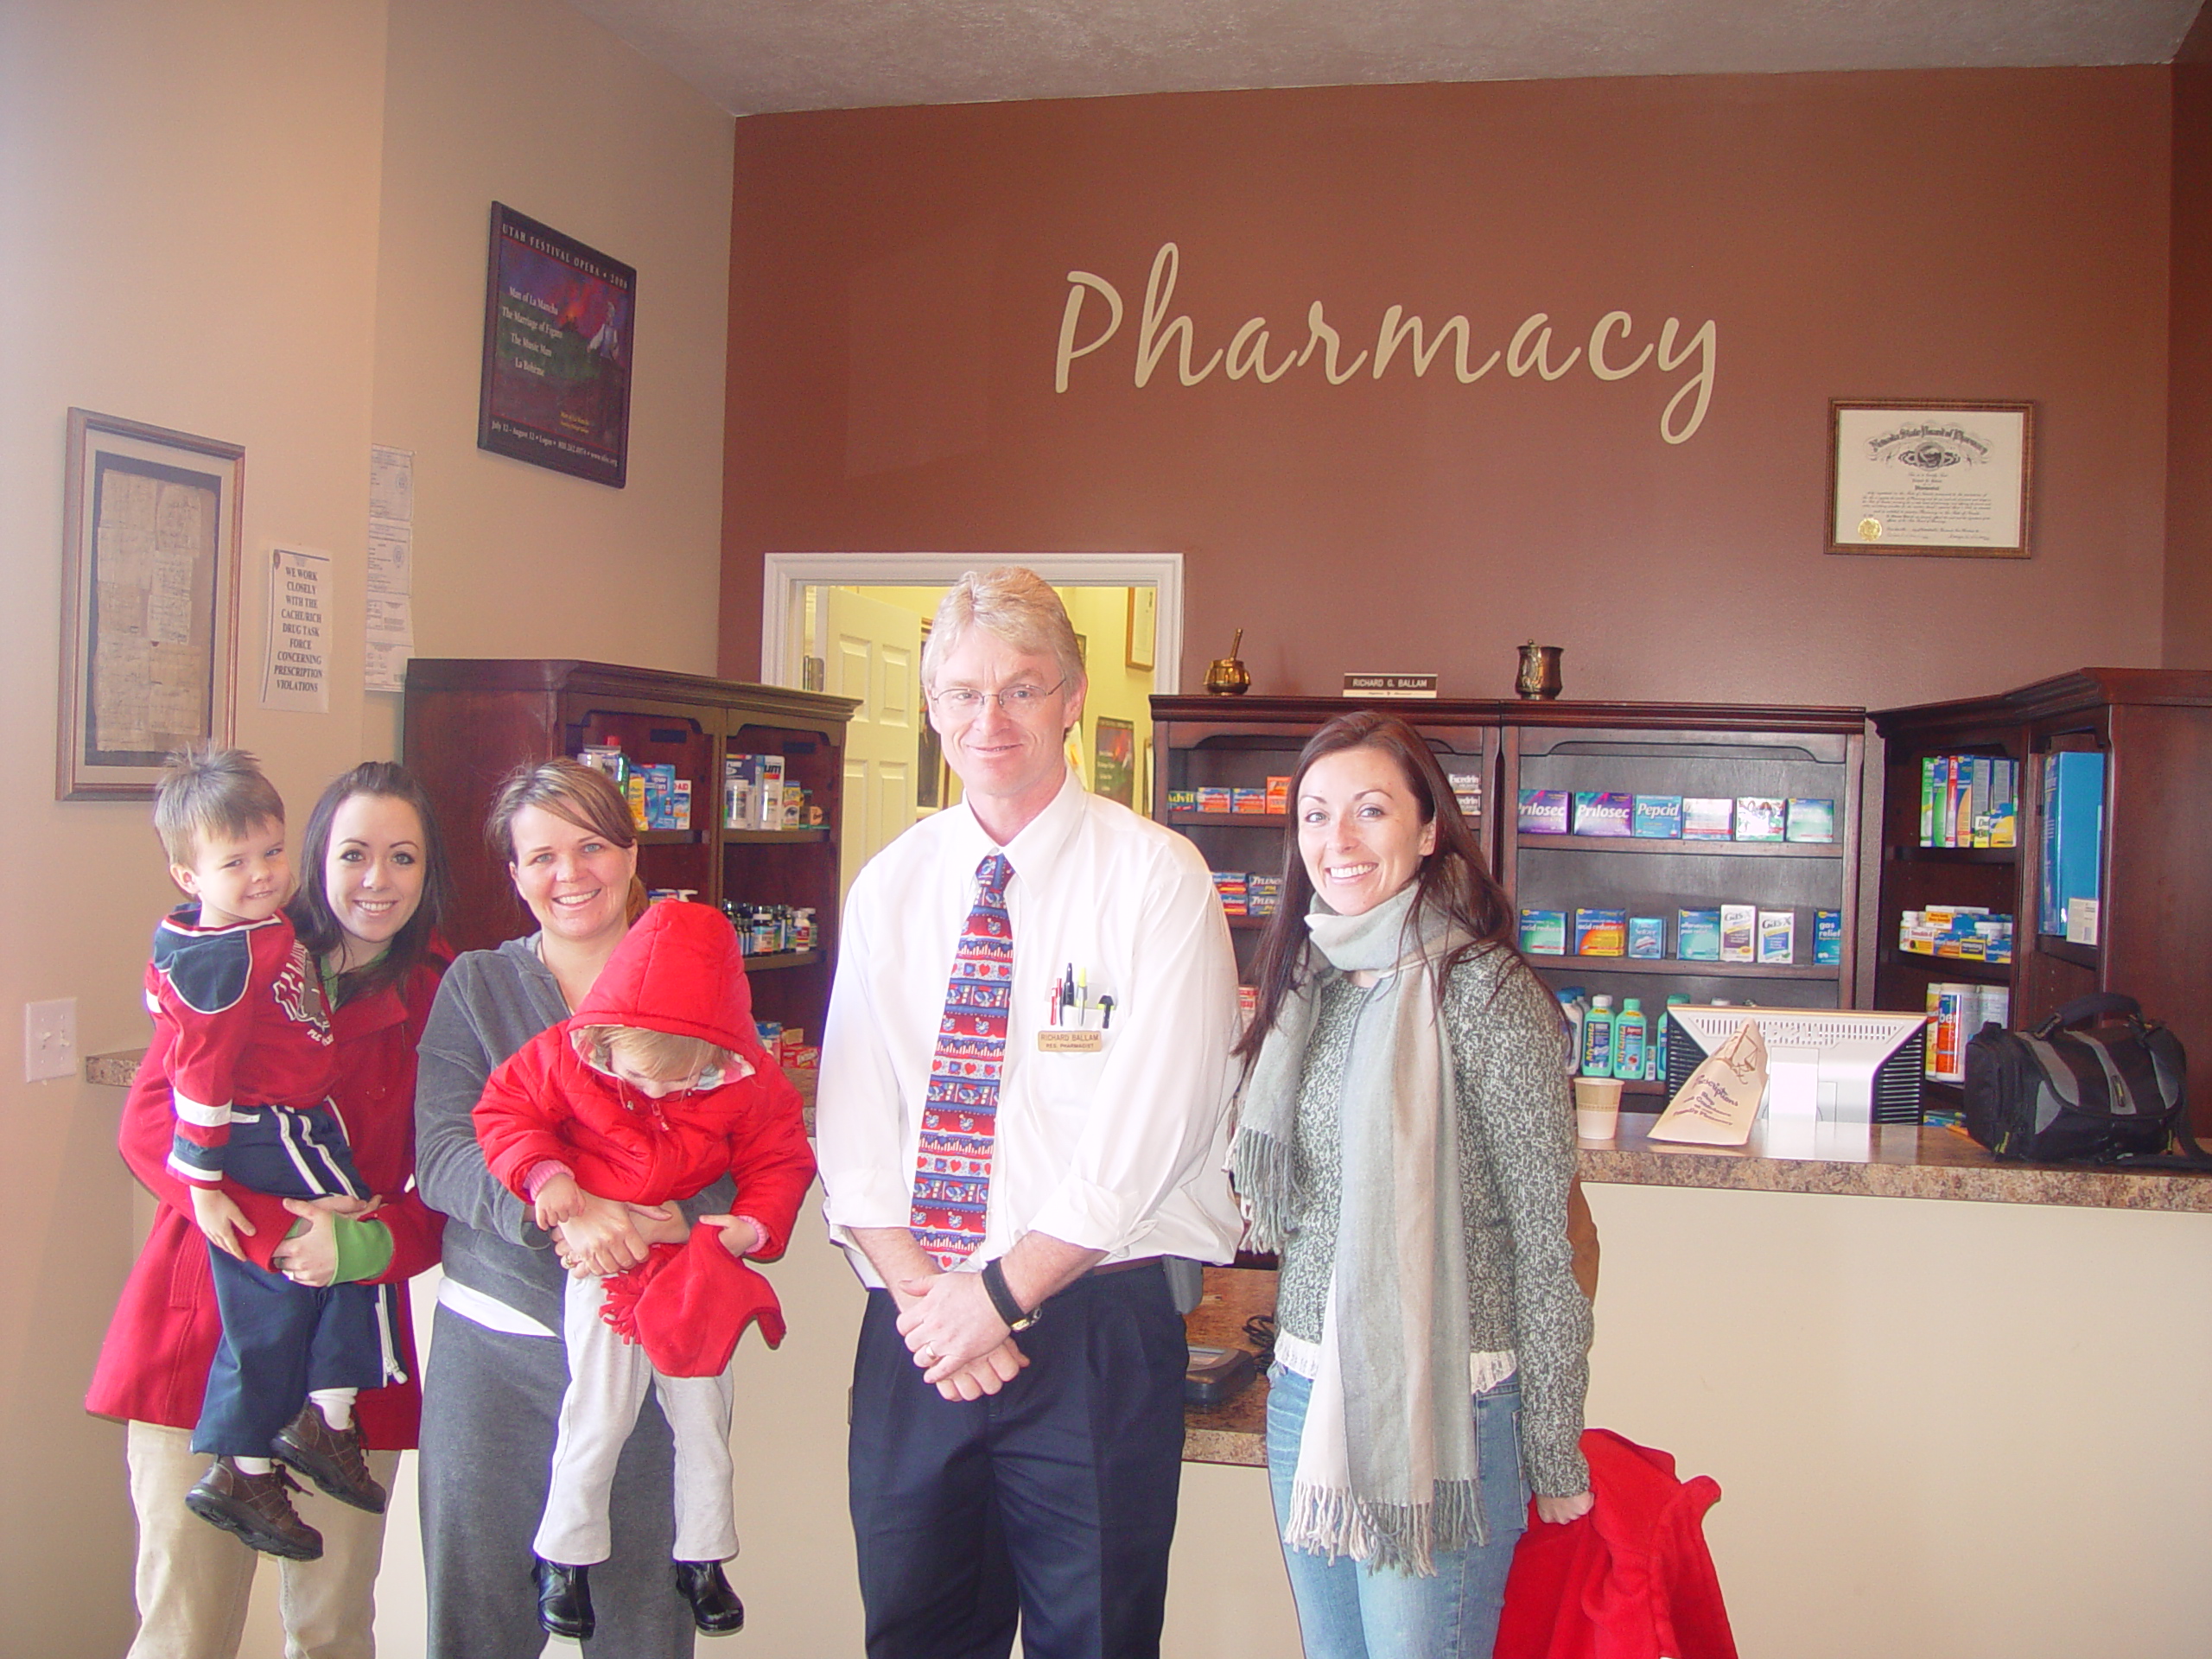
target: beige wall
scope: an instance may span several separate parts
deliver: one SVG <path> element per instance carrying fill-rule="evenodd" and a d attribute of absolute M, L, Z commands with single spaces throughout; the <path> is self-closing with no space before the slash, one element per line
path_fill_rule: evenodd
<path fill-rule="evenodd" d="M 0 333 L 0 484 L 12 506 L 0 535 L 10 603 L 0 612 L 0 687 L 22 766 L 0 899 L 9 920 L 0 961 L 0 1109 L 10 1125 L 12 1235 L 27 1247 L 0 1287 L 0 1460 L 41 1502 L 0 1522 L 0 1590 L 12 1653 L 120 1653 L 133 1624 L 121 1431 L 80 1409 L 94 1354 L 137 1237 L 130 1184 L 112 1152 L 119 1094 L 71 1082 L 24 1085 L 15 1056 L 22 1001 L 74 995 L 88 1052 L 143 1043 L 137 985 L 151 925 L 172 898 L 142 806 L 52 803 L 65 413 L 72 404 L 244 444 L 245 550 L 280 538 L 333 553 L 336 625 L 328 715 L 272 714 L 243 702 L 238 727 L 301 817 L 326 779 L 365 755 L 396 753 L 398 699 L 359 691 L 368 445 L 383 441 L 418 451 L 418 646 L 426 653 L 594 656 L 705 671 L 714 665 L 730 122 L 556 0 L 334 0 L 309 8 L 267 0 L 86 0 L 86 4 L 0 7 L 0 207 L 20 312 Z M 474 442 L 488 208 L 495 196 L 639 267 L 640 321 L 628 488 L 616 493 L 477 451 Z M 419 1651 L 419 1619 L 393 1619 L 420 1592 L 396 1581 L 387 1599 L 387 1653 Z M 245 587 L 241 639 L 257 639 L 261 594 Z M 396 1533 L 396 1580 L 420 1575 Z"/>
<path fill-rule="evenodd" d="M 2195 1583 L 2212 1517 L 2212 1457 L 2195 1427 L 2212 1412 L 2212 1312 L 2192 1289 L 2212 1274 L 2212 1217 L 1958 1202 L 1588 1185 L 1605 1250 L 1587 1421 L 1675 1454 L 1681 1475 L 1710 1474 L 1725 1491 L 1705 1525 L 1743 1654 L 1796 1659 L 1941 1655 L 1946 1659 L 2177 1659 L 2212 1651 L 2212 1607 L 2149 1587 Z"/>

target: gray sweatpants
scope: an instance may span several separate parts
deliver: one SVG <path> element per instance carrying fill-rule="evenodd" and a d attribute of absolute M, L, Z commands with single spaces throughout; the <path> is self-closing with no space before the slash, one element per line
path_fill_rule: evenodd
<path fill-rule="evenodd" d="M 547 1640 L 537 1623 L 531 1571 L 531 1540 L 547 1496 L 558 1410 L 569 1378 L 561 1340 L 493 1332 L 440 1306 L 435 1312 L 435 1338 L 425 1372 L 419 1476 L 429 1613 L 426 1659 L 537 1659 Z M 648 1402 L 622 1452 L 608 1497 L 613 1553 L 590 1573 L 597 1631 L 584 1650 L 620 1659 L 691 1659 L 696 1635 L 690 1608 L 673 1582 L 672 1452 L 669 1427 L 658 1407 Z"/>
<path fill-rule="evenodd" d="M 618 1458 L 649 1392 L 656 1395 L 674 1437 L 675 1559 L 686 1561 L 726 1560 L 738 1553 L 734 1522 L 733 1463 L 728 1442 L 734 1393 L 731 1368 L 714 1376 L 668 1377 L 654 1369 L 643 1347 L 621 1338 L 601 1319 L 606 1280 L 589 1276 L 569 1280 L 564 1300 L 564 1335 L 570 1382 L 562 1404 L 549 1496 L 533 1548 L 544 1560 L 574 1565 L 594 1565 L 607 1559 L 610 1546 L 607 1498 Z"/>

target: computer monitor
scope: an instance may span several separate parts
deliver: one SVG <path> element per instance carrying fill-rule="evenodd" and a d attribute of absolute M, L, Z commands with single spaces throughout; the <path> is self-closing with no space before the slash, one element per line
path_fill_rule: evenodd
<path fill-rule="evenodd" d="M 1905 1013 L 1685 1004 L 1668 1007 L 1669 1101 L 1702 1060 L 1752 1020 L 1759 1028 L 1768 1054 L 1768 1084 L 1761 1111 L 1770 1129 L 1791 1126 L 1862 1128 L 1874 1124 L 1918 1124 L 1921 1117 L 1927 1017 Z"/>

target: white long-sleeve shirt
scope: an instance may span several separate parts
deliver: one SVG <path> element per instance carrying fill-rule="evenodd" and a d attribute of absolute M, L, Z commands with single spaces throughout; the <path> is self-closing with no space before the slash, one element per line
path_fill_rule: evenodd
<path fill-rule="evenodd" d="M 963 804 L 922 821 L 881 851 L 857 877 L 844 910 L 838 965 L 823 1040 L 817 1109 L 817 1154 L 830 1229 L 866 1283 L 880 1285 L 849 1230 L 908 1226 L 922 1109 L 957 940 L 976 896 L 976 869 L 991 851 L 1003 850 L 1014 869 L 1006 893 L 1014 938 L 1014 984 L 985 1239 L 972 1260 L 978 1268 L 1032 1230 L 1118 1260 L 1170 1255 L 1221 1263 L 1230 1260 L 1243 1226 L 1225 1174 L 1236 976 L 1226 923 L 1203 859 L 1189 841 L 1084 790 L 1071 772 L 1051 804 L 1001 850 Z M 1055 993 L 1071 968 L 1084 980 L 1097 1052 L 1065 1052 L 1039 1046 L 1039 1033 L 1054 1033 Z M 1065 1045 L 1077 1016 L 1067 1014 L 1052 1040 Z M 1097 1003 L 1113 998 L 1110 1023 L 1103 1024 Z"/>

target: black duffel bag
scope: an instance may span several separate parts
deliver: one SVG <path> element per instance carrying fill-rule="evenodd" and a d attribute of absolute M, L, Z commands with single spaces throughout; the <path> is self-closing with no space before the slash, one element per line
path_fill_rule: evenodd
<path fill-rule="evenodd" d="M 2203 1165 L 2207 1160 L 2191 1136 L 2187 1117 L 2186 1063 L 2183 1045 L 2164 1024 L 2145 1020 L 2136 1000 L 2117 994 L 2094 994 L 2069 1001 L 2031 1031 L 2018 1033 L 1988 1023 L 1967 1042 L 1965 1066 L 1964 1117 L 1968 1132 L 1999 1160 L 2044 1162 L 2132 1162 L 2164 1156 L 2177 1143 L 2183 1155 L 2171 1161 Z M 2124 1016 L 2126 1023 L 2075 1030 L 2077 1022 L 2113 1015 Z"/>

